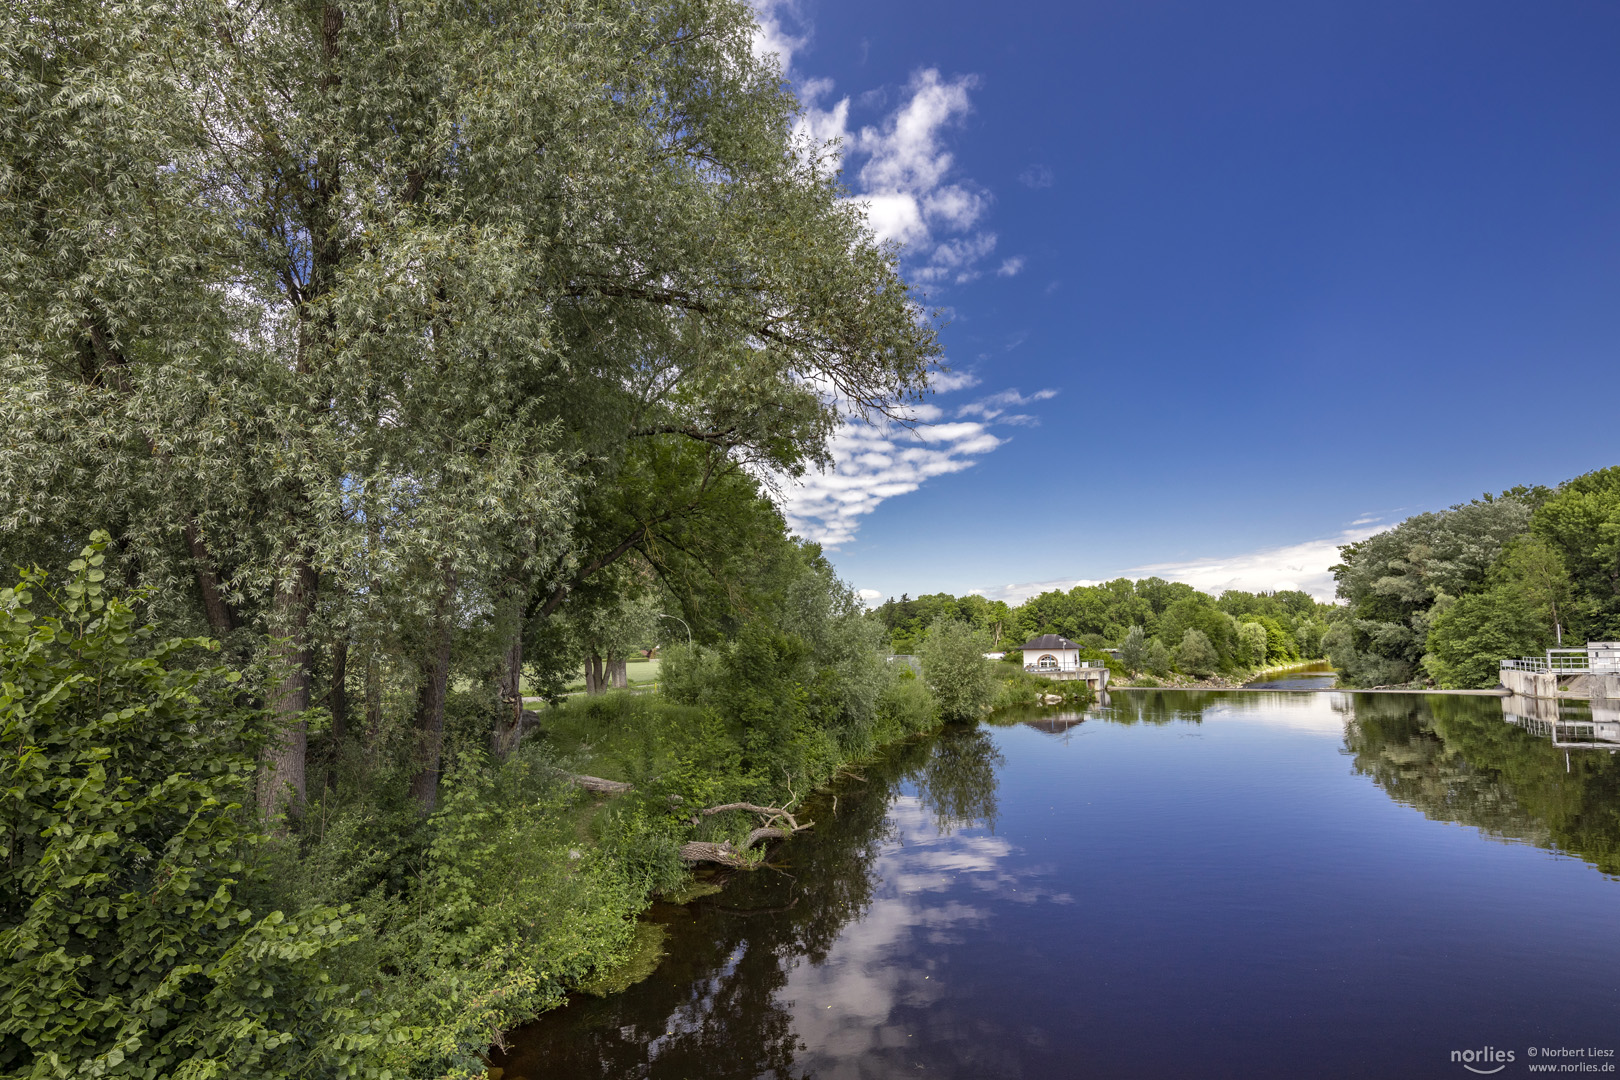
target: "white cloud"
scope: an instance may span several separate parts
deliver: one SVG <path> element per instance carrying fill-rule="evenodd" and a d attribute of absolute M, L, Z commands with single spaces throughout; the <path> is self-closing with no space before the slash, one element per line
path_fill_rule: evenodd
<path fill-rule="evenodd" d="M 802 538 L 835 548 L 853 539 L 863 516 L 872 512 L 885 500 L 917 490 L 927 480 L 965 470 L 1004 442 L 980 422 L 930 423 L 940 413 L 937 407 L 925 405 L 913 409 L 919 422 L 912 426 L 886 422 L 872 425 L 853 420 L 845 423 L 833 441 L 834 466 L 826 473 L 811 474 L 785 488 L 782 506 L 790 528 Z"/>
<path fill-rule="evenodd" d="M 1334 599 L 1336 585 L 1329 568 L 1339 562 L 1339 548 L 1381 531 L 1358 521 L 1336 537 L 1313 540 L 1297 544 L 1267 548 L 1226 558 L 1212 558 L 1136 566 L 1120 576 L 1137 579 L 1153 576 L 1184 583 L 1215 596 L 1227 590 L 1262 591 L 1303 590 L 1324 603 Z M 1054 590 L 1066 591 L 1078 585 L 1098 585 L 1099 579 L 1055 579 L 972 589 L 968 591 L 1015 605 L 1041 593 Z"/>
<path fill-rule="evenodd" d="M 1005 390 L 960 407 L 957 416 L 978 416 L 987 421 L 1002 418 L 1011 408 L 1022 407 L 1055 397 L 1059 390 L 1046 388 L 1025 396 L 1016 389 Z M 1013 417 L 1007 416 L 1003 422 L 1030 423 L 1033 418 L 1026 416 Z"/>
<path fill-rule="evenodd" d="M 782 505 L 791 530 L 832 550 L 853 539 L 863 518 L 887 499 L 915 491 L 930 479 L 965 470 L 1007 441 L 990 430 L 990 424 L 1030 425 L 1039 422 L 1033 415 L 1008 413 L 1009 408 L 1051 399 L 1058 391 L 1046 388 L 1026 396 L 1015 389 L 994 393 L 960 407 L 954 419 L 946 421 L 944 410 L 931 403 L 916 404 L 908 412 L 909 423 L 846 421 L 832 439 L 833 468 L 783 485 Z M 977 376 L 951 372 L 936 382 L 937 389 L 947 392 L 977 385 Z"/>
<path fill-rule="evenodd" d="M 978 84 L 974 75 L 945 80 L 935 68 L 914 73 L 898 106 L 879 123 L 850 130 L 851 98 L 843 97 L 830 107 L 822 107 L 833 88 L 830 79 L 801 79 L 798 91 L 803 110 L 794 131 L 805 154 L 820 152 L 831 140 L 839 140 L 854 200 L 864 205 L 869 225 L 879 238 L 904 244 L 908 275 L 919 281 L 964 283 L 978 276 L 976 265 L 996 247 L 995 233 L 976 230 L 992 202 L 990 194 L 972 181 L 953 176 L 954 158 L 945 145 L 945 133 L 971 113 L 970 91 Z M 880 105 L 884 96 L 867 95 L 860 100 Z"/>
<path fill-rule="evenodd" d="M 971 373 L 955 371 L 945 371 L 936 374 L 930 381 L 931 388 L 937 393 L 946 393 L 969 388 L 979 385 L 980 381 L 979 377 Z"/>
<path fill-rule="evenodd" d="M 996 272 L 997 276 L 1008 277 L 1014 277 L 1023 270 L 1026 261 L 1023 256 L 1014 256 L 1005 260 Z"/>
<path fill-rule="evenodd" d="M 990 600 L 1000 600 L 1015 606 L 1034 596 L 1050 591 L 1067 591 L 1077 586 L 1092 586 L 1102 583 L 1099 579 L 1057 579 L 1048 581 L 1010 584 L 983 588 L 969 589 L 970 593 L 981 595 Z"/>
<path fill-rule="evenodd" d="M 1339 562 L 1339 547 L 1364 538 L 1379 530 L 1355 526 L 1335 537 L 1264 549 L 1230 557 L 1155 564 L 1131 568 L 1129 575 L 1135 577 L 1158 576 L 1168 580 L 1184 582 L 1213 595 L 1232 589 L 1248 591 L 1277 590 L 1303 590 L 1322 602 L 1334 599 L 1336 585 L 1329 568 Z"/>
<path fill-rule="evenodd" d="M 803 23 L 796 4 L 789 0 L 751 0 L 757 25 L 752 44 L 753 55 L 762 58 L 773 53 L 779 57 L 781 71 L 786 75 L 791 67 L 793 53 L 808 44 L 808 34 L 793 34 L 788 28 L 788 24 L 797 25 Z"/>

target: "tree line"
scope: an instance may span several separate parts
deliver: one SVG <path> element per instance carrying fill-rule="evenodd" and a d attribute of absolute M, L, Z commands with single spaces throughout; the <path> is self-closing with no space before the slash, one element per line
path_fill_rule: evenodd
<path fill-rule="evenodd" d="M 988 646 L 1011 651 L 1041 634 L 1061 634 L 1100 659 L 1105 649 L 1117 650 L 1127 670 L 1165 676 L 1177 671 L 1196 676 L 1241 673 L 1261 667 L 1323 657 L 1323 643 L 1336 609 L 1298 590 L 1258 593 L 1228 589 L 1218 599 L 1183 583 L 1152 577 L 1140 580 L 1120 578 L 1100 585 L 1046 591 L 1016 606 L 975 595 L 956 597 L 946 593 L 891 599 L 872 609 L 868 616 L 887 630 L 889 644 L 897 653 L 914 652 L 937 620 L 960 620 L 982 631 Z"/>
<path fill-rule="evenodd" d="M 1341 562 L 1334 570 L 1343 611 L 1326 643 L 1334 663 L 1357 685 L 1395 685 L 1426 681 L 1447 688 L 1495 687 L 1501 659 L 1536 654 L 1554 646 L 1580 647 L 1589 641 L 1620 639 L 1620 466 L 1579 475 L 1553 488 L 1521 486 L 1440 511 L 1412 516 L 1393 528 L 1341 549 Z"/>
<path fill-rule="evenodd" d="M 1553 487 L 1521 486 L 1438 511 L 1415 515 L 1382 532 L 1340 548 L 1340 562 L 1333 567 L 1337 603 L 1324 604 L 1299 591 L 1253 593 L 1231 589 L 1214 598 L 1186 584 L 1150 578 L 1047 591 L 1016 606 L 975 595 L 934 594 L 890 599 L 869 611 L 896 653 L 915 652 L 936 620 L 959 620 L 976 628 L 997 649 L 1013 649 L 1039 634 L 1062 634 L 1101 658 L 1103 649 L 1117 650 L 1130 671 L 1234 674 L 1267 664 L 1328 657 L 1348 686 L 1496 687 L 1500 660 L 1593 641 L 1620 640 L 1620 465 L 1589 472 Z"/>

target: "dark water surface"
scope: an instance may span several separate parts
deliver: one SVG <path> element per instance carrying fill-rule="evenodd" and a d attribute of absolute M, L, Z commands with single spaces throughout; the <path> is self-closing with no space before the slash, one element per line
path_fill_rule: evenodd
<path fill-rule="evenodd" d="M 505 1078 L 704 1078 L 1387 1077 L 1468 1076 L 1451 1052 L 1490 1046 L 1516 1054 L 1501 1076 L 1528 1075 L 1528 1047 L 1620 1049 L 1620 760 L 1602 747 L 1570 750 L 1504 717 L 1500 700 L 1396 695 L 1122 692 L 1087 715 L 1037 711 L 908 746 L 811 810 L 818 827 L 779 848 L 773 869 L 732 877 L 722 892 L 686 907 L 652 911 L 669 928 L 668 955 L 652 979 L 610 999 L 581 998 L 516 1034 Z M 1618 1059 L 1585 1057 L 1599 1071 Z"/>

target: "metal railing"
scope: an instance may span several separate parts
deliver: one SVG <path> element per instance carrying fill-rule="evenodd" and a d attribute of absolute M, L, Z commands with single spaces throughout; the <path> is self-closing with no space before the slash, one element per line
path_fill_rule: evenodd
<path fill-rule="evenodd" d="M 1545 656 L 1504 659 L 1500 661 L 1500 669 L 1542 673 L 1577 674 L 1599 671 L 1620 671 L 1620 663 L 1613 654 L 1614 649 L 1606 644 L 1578 649 L 1548 649 Z"/>

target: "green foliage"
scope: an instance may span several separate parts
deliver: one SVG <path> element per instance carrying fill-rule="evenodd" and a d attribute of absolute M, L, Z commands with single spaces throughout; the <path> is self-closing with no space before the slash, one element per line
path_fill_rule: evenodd
<path fill-rule="evenodd" d="M 995 693 L 990 666 L 983 656 L 987 646 L 984 635 L 963 622 L 942 619 L 931 626 L 920 652 L 924 678 L 937 703 L 941 715 L 947 719 L 965 719 L 977 717 L 990 707 Z"/>
<path fill-rule="evenodd" d="M 1018 669 L 1013 671 L 996 671 L 992 705 L 995 710 L 1040 704 L 1043 697 L 1053 695 L 1060 697 L 1065 705 L 1084 707 L 1091 705 L 1095 696 L 1086 682 L 1075 680 L 1055 680 Z"/>
<path fill-rule="evenodd" d="M 1173 663 L 1173 658 L 1168 648 L 1159 640 L 1155 637 L 1149 645 L 1144 660 L 1144 665 L 1147 671 L 1160 678 L 1167 677 L 1170 673 Z"/>
<path fill-rule="evenodd" d="M 1235 657 L 1240 664 L 1251 667 L 1261 665 L 1266 659 L 1268 644 L 1268 629 L 1257 621 L 1245 621 L 1240 623 L 1237 629 L 1237 638 Z"/>
<path fill-rule="evenodd" d="M 1128 670 L 1134 673 L 1144 669 L 1147 650 L 1147 642 L 1144 630 L 1139 626 L 1132 626 L 1122 642 L 1120 648 L 1122 660 Z"/>
<path fill-rule="evenodd" d="M 876 734 L 878 745 L 931 730 L 938 724 L 939 710 L 934 697 L 927 684 L 908 670 L 891 682 L 879 701 L 880 726 Z"/>
<path fill-rule="evenodd" d="M 1333 569 L 1347 610 L 1320 635 L 1320 645 L 1352 685 L 1403 684 L 1424 672 L 1445 687 L 1495 686 L 1498 661 L 1565 641 L 1579 644 L 1620 630 L 1620 466 L 1573 478 L 1555 489 L 1520 487 L 1439 513 L 1413 516 L 1389 530 L 1341 549 L 1342 563 Z M 1294 638 L 1307 656 L 1321 628 L 1315 622 L 1295 627 Z"/>
<path fill-rule="evenodd" d="M 262 886 L 254 852 L 259 839 L 240 812 L 255 772 L 254 753 L 267 734 L 263 715 L 239 705 L 238 675 L 222 667 L 175 667 L 188 650 L 218 648 L 206 639 L 159 639 L 126 602 L 105 593 L 105 534 L 99 534 L 70 566 L 71 577 L 54 593 L 42 573 L 26 573 L 17 587 L 0 591 L 0 738 L 10 750 L 0 761 L 0 957 L 0 1076 L 360 1076 L 384 1040 L 382 1023 L 356 1009 L 354 995 L 325 974 L 335 953 L 354 940 L 359 921 L 342 909 L 312 908 L 294 916 L 250 907 L 247 896 Z"/>
<path fill-rule="evenodd" d="M 1500 659 L 1537 653 L 1551 643 L 1551 637 L 1519 595 L 1512 588 L 1500 587 L 1468 595 L 1445 605 L 1432 621 L 1424 667 L 1441 688 L 1488 688 L 1498 685 Z"/>
<path fill-rule="evenodd" d="M 1530 528 L 1557 556 L 1567 574 L 1573 602 L 1569 622 L 1578 640 L 1620 640 L 1620 465 L 1579 476 L 1560 486 L 1535 512 Z"/>
<path fill-rule="evenodd" d="M 1214 672 L 1219 665 L 1220 659 L 1215 647 L 1203 631 L 1195 628 L 1187 628 L 1176 651 L 1176 664 L 1184 672 L 1198 677 L 1206 676 Z"/>
<path fill-rule="evenodd" d="M 1341 563 L 1333 568 L 1340 596 L 1349 610 L 1324 642 L 1334 663 L 1352 685 L 1403 684 L 1419 672 L 1433 608 L 1442 597 L 1456 597 L 1483 588 L 1492 567 L 1508 543 L 1525 532 L 1536 507 L 1546 495 L 1545 489 L 1514 489 L 1497 496 L 1488 496 L 1441 512 L 1415 515 L 1389 530 L 1341 548 Z"/>

